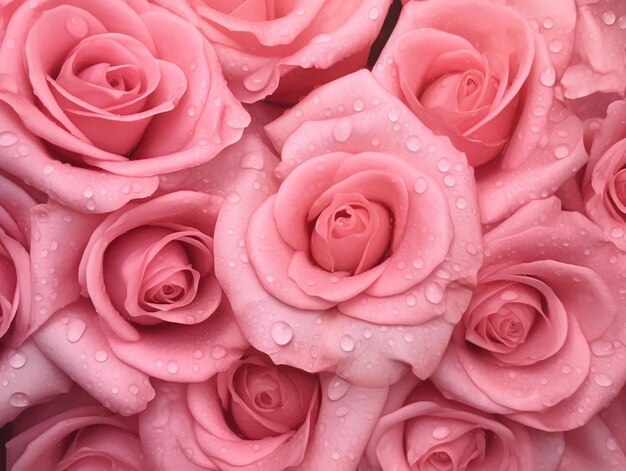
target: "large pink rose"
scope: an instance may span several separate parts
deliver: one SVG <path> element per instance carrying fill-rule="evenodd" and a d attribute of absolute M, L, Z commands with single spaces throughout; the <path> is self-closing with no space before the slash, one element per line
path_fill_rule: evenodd
<path fill-rule="evenodd" d="M 42 471 L 52 471 L 61 469 L 80 470 L 112 469 L 130 471 L 145 471 L 147 468 L 143 458 L 143 451 L 138 435 L 136 419 L 115 416 L 89 398 L 82 390 L 74 389 L 70 393 L 60 396 L 53 402 L 28 410 L 13 424 L 12 431 L 13 438 L 6 444 L 7 452 L 7 469 L 14 471 L 30 471 L 36 469 Z"/>
<path fill-rule="evenodd" d="M 559 433 L 548 433 L 528 428 L 502 417 L 491 415 L 456 402 L 444 399 L 428 382 L 415 387 L 415 378 L 406 377 L 391 388 L 385 410 L 372 435 L 359 471 L 407 471 L 411 470 L 430 471 L 455 470 L 480 471 L 534 471 L 539 470 L 556 471 L 563 452 L 563 436 Z"/>
<path fill-rule="evenodd" d="M 239 139 L 250 118 L 227 88 L 214 50 L 195 28 L 178 17 L 143 0 L 95 2 L 88 0 L 44 0 L 35 2 L 22 2 L 10 18 L 0 50 L 0 121 L 0 167 L 13 174 L 65 204 L 81 211 L 104 212 L 118 208 L 131 199 L 145 197 L 155 190 L 158 180 L 155 176 L 194 166 L 209 160 L 224 147 Z"/>
<path fill-rule="evenodd" d="M 247 103 L 255 102 L 273 93 L 272 101 L 292 103 L 316 86 L 366 66 L 370 48 L 381 27 L 392 0 L 188 0 L 184 2 L 173 0 L 151 0 L 181 15 L 199 28 L 214 45 L 229 86 L 240 100 Z"/>
<path fill-rule="evenodd" d="M 590 470 L 619 471 L 626 469 L 626 388 L 622 391 L 609 406 L 594 417 L 584 426 L 565 433 L 565 451 L 559 471 L 586 471 Z"/>
<path fill-rule="evenodd" d="M 410 367 L 421 378 L 433 373 L 454 325 L 466 307 L 482 257 L 481 240 L 472 175 L 464 155 L 452 147 L 447 139 L 433 136 L 401 103 L 379 86 L 368 71 L 361 71 L 322 86 L 265 128 L 282 157 L 278 166 L 268 149 L 251 154 L 236 145 L 228 150 L 233 167 L 241 162 L 235 187 L 227 196 L 216 227 L 216 270 L 246 337 L 257 348 L 269 354 L 275 362 L 290 364 L 309 371 L 331 371 L 359 385 L 377 385 L 393 383 Z"/>
<path fill-rule="evenodd" d="M 312 374 L 287 366 L 275 366 L 268 357 L 251 351 L 227 370 L 206 382 L 186 385 L 158 384 L 156 398 L 140 416 L 140 430 L 151 469 L 165 471 L 174 469 L 236 471 L 265 469 L 280 470 L 309 470 L 330 469 L 340 471 L 354 470 L 384 402 L 387 389 L 367 389 L 354 387 L 331 375 Z"/>
<path fill-rule="evenodd" d="M 213 228 L 223 197 L 203 193 L 182 191 L 172 193 L 140 203 L 131 203 L 107 216 L 79 214 L 54 204 L 37 207 L 45 218 L 38 217 L 36 227 L 41 234 L 38 245 L 57 240 L 56 250 L 33 254 L 37 268 L 33 276 L 39 280 L 46 279 L 35 308 L 55 316 L 35 334 L 39 345 L 51 349 L 50 356 L 82 386 L 112 408 L 125 414 L 130 411 L 129 400 L 137 409 L 152 397 L 146 375 L 174 381 L 201 381 L 228 367 L 229 363 L 239 358 L 248 344 L 241 334 L 213 271 Z M 136 402 L 142 385 L 143 403 Z M 116 374 L 113 365 L 125 371 L 124 375 Z M 71 226 L 72 238 L 63 237 Z"/>
<path fill-rule="evenodd" d="M 456 329 L 449 347 L 432 379 L 445 395 L 487 411 L 506 415 L 529 426 L 546 430 L 567 430 L 583 425 L 616 396 L 626 380 L 623 358 L 626 350 L 626 255 L 603 238 L 599 228 L 579 213 L 561 211 L 559 201 L 554 197 L 543 201 L 530 203 L 485 236 L 485 263 L 479 274 L 479 281 L 470 305 Z"/>
<path fill-rule="evenodd" d="M 376 78 L 389 90 L 404 101 L 418 118 L 437 134 L 448 136 L 456 147 L 466 153 L 470 164 L 475 167 L 482 222 L 494 222 L 510 214 L 527 201 L 546 197 L 554 193 L 587 159 L 582 142 L 581 122 L 555 100 L 555 86 L 565 67 L 572 45 L 564 46 L 563 37 L 552 37 L 552 30 L 563 32 L 573 29 L 575 12 L 573 4 L 525 0 L 513 2 L 514 6 L 501 5 L 491 0 L 432 0 L 409 2 L 404 6 L 398 22 L 373 71 Z M 541 20 L 549 27 L 541 34 L 529 25 L 529 20 L 539 31 Z M 495 25 L 485 29 L 485 24 Z"/>
<path fill-rule="evenodd" d="M 609 106 L 606 117 L 598 131 L 594 136 L 590 153 L 590 161 L 586 168 L 582 185 L 582 192 L 586 211 L 590 218 L 600 225 L 607 239 L 611 240 L 622 250 L 626 251 L 626 101 L 616 101 Z"/>
<path fill-rule="evenodd" d="M 30 209 L 37 204 L 31 195 L 17 184 L 0 173 L 0 344 L 19 345 L 26 337 L 29 332 L 29 326 L 31 322 L 31 293 L 29 248 L 30 250 Z"/>

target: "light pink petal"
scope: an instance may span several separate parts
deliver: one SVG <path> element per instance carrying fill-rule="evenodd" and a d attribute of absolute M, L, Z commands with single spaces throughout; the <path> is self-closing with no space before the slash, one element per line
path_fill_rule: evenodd
<path fill-rule="evenodd" d="M 26 408 L 51 399 L 57 395 L 69 391 L 72 384 L 71 379 L 53 363 L 43 351 L 31 340 L 27 340 L 17 349 L 3 347 L 0 353 L 0 382 L 2 386 L 0 390 L 0 424 L 3 425 L 12 420 Z"/>
<path fill-rule="evenodd" d="M 34 334 L 37 344 L 50 358 L 55 364 L 110 410 L 126 416 L 139 413 L 154 396 L 154 391 L 146 375 L 123 362 L 115 355 L 98 323 L 97 315 L 92 306 L 84 299 L 59 311 Z"/>

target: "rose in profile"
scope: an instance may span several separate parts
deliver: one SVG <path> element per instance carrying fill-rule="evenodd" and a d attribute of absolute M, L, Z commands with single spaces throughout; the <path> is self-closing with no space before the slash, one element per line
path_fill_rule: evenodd
<path fill-rule="evenodd" d="M 239 139 L 250 118 L 227 88 L 214 50 L 195 28 L 178 17 L 145 1 L 112 0 L 107 2 L 43 0 L 38 2 L 22 2 L 9 17 L 0 51 L 0 89 L 1 167 L 66 205 L 82 211 L 103 212 L 114 210 L 130 200 L 147 196 L 155 190 L 158 180 L 155 176 L 198 165 L 211 159 L 224 147 Z"/>
<path fill-rule="evenodd" d="M 622 100 L 613 103 L 608 107 L 607 115 L 593 139 L 590 154 L 590 160 L 586 168 L 581 186 L 585 209 L 588 216 L 602 228 L 606 238 L 612 241 L 622 250 L 626 250 L 626 102 Z"/>
<path fill-rule="evenodd" d="M 525 427 L 506 418 L 488 414 L 444 398 L 428 382 L 415 386 L 415 379 L 406 377 L 391 388 L 385 409 L 371 437 L 360 471 L 423 470 L 445 470 L 449 469 L 503 471 L 533 471 L 538 469 L 557 471 L 563 450 L 563 436 L 559 433 L 548 433 Z"/>
<path fill-rule="evenodd" d="M 294 103 L 316 86 L 365 67 L 371 46 L 380 30 L 391 0 L 303 0 L 289 1 L 193 0 L 182 2 L 171 0 L 152 0 L 178 14 L 198 27 L 214 45 L 227 81 L 235 96 L 245 103 L 251 103 L 271 95 L 270 100 L 286 103 Z"/>
<path fill-rule="evenodd" d="M 372 386 L 392 384 L 410 367 L 419 377 L 427 377 L 435 369 L 452 329 L 467 304 L 482 257 L 482 247 L 472 174 L 463 154 L 453 148 L 445 138 L 435 137 L 404 106 L 375 82 L 369 71 L 361 71 L 324 85 L 264 129 L 281 156 L 279 166 L 269 150 L 257 150 L 255 160 L 236 144 L 231 152 L 239 157 L 242 167 L 219 215 L 216 231 L 216 271 L 246 337 L 258 349 L 270 355 L 276 363 L 286 363 L 308 371 L 332 371 L 355 384 Z"/>
<path fill-rule="evenodd" d="M 115 416 L 91 399 L 82 391 L 76 388 L 66 394 L 60 395 L 53 401 L 30 409 L 21 415 L 12 425 L 12 438 L 6 443 L 7 455 L 7 469 L 15 471 L 29 471 L 35 469 L 43 471 L 51 471 L 61 469 L 122 469 L 130 471 L 143 471 L 147 470 L 139 437 L 136 418 Z"/>
<path fill-rule="evenodd" d="M 36 334 L 37 342 L 42 348 L 51 350 L 51 357 L 89 392 L 126 415 L 132 402 L 135 413 L 152 397 L 148 377 L 156 377 L 174 381 L 204 381 L 239 358 L 248 345 L 241 334 L 213 270 L 213 233 L 216 217 L 223 200 L 220 196 L 188 191 L 170 193 L 141 203 L 131 203 L 106 216 L 80 214 L 54 204 L 38 206 L 37 229 L 41 234 L 38 245 L 56 241 L 55 251 L 37 252 L 34 278 L 47 280 L 34 309 L 54 316 Z M 115 368 L 120 368 L 125 374 L 115 374 Z M 136 401 L 143 393 L 143 401 Z"/>
<path fill-rule="evenodd" d="M 623 358 L 626 340 L 626 314 L 624 310 L 626 291 L 626 255 L 605 239 L 598 227 L 579 213 L 562 211 L 556 198 L 530 203 L 485 235 L 485 259 L 473 297 L 432 380 L 444 395 L 486 411 L 501 414 L 532 427 L 550 431 L 570 430 L 586 423 L 618 394 L 626 379 Z"/>
<path fill-rule="evenodd" d="M 448 136 L 456 148 L 465 152 L 471 165 L 475 167 L 481 216 L 484 223 L 495 222 L 510 214 L 527 201 L 546 197 L 554 193 L 587 159 L 582 140 L 582 124 L 555 99 L 555 89 L 571 54 L 571 37 L 564 33 L 572 30 L 575 20 L 574 5 L 567 2 L 516 2 L 514 6 L 502 1 L 435 0 L 407 2 L 390 38 L 373 70 L 375 77 L 389 90 L 401 99 L 435 134 Z M 547 24 L 546 30 L 533 29 L 529 24 Z M 494 26 L 485 29 L 485 22 Z"/>
<path fill-rule="evenodd" d="M 387 390 L 356 388 L 331 375 L 312 374 L 286 365 L 276 365 L 265 355 L 250 350 L 242 359 L 232 364 L 229 369 L 202 383 L 186 384 L 157 383 L 157 397 L 140 416 L 140 430 L 150 468 L 163 471 L 173 469 L 238 471 L 258 469 L 282 470 L 286 469 L 315 470 L 326 467 L 335 470 L 353 470 L 357 464 L 357 457 L 362 454 L 368 437 L 383 405 Z"/>

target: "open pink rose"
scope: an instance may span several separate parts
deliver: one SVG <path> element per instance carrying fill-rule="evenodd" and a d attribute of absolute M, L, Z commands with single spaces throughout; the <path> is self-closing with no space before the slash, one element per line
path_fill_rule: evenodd
<path fill-rule="evenodd" d="M 602 228 L 607 239 L 611 240 L 622 250 L 626 251 L 626 101 L 616 101 L 609 106 L 607 115 L 598 131 L 594 137 L 590 153 L 590 161 L 586 168 L 582 186 L 582 192 L 587 214 Z"/>
<path fill-rule="evenodd" d="M 444 399 L 428 382 L 415 387 L 415 378 L 405 378 L 391 388 L 385 410 L 372 435 L 360 471 L 407 471 L 411 470 L 430 471 L 457 470 L 477 471 L 481 470 L 498 471 L 532 471 L 539 470 L 556 471 L 563 451 L 563 436 L 559 433 L 548 433 L 528 428 L 502 417 L 491 415 L 468 407 L 460 403 Z"/>
<path fill-rule="evenodd" d="M 626 347 L 626 255 L 604 239 L 599 228 L 579 213 L 562 211 L 556 197 L 528 204 L 485 236 L 485 263 L 479 274 L 479 281 L 469 307 L 455 330 L 449 347 L 432 379 L 445 395 L 486 411 L 503 414 L 530 426 L 546 430 L 568 430 L 582 425 L 616 396 L 626 380 L 623 358 Z"/>
<path fill-rule="evenodd" d="M 555 39 L 532 29 L 528 22 L 540 19 L 560 31 L 572 30 L 575 17 L 573 5 L 554 5 L 550 2 L 520 1 L 511 6 L 488 0 L 432 0 L 408 2 L 403 8 L 398 22 L 373 71 L 376 78 L 389 90 L 404 101 L 418 118 L 437 134 L 448 136 L 456 147 L 466 153 L 469 163 L 475 167 L 481 216 L 484 223 L 498 221 L 528 201 L 552 195 L 587 159 L 582 142 L 582 127 L 579 121 L 554 100 L 555 85 L 567 62 L 567 51 L 552 53 L 549 46 Z M 495 26 L 486 29 L 485 23 Z"/>
<path fill-rule="evenodd" d="M 105 212 L 115 209 L 131 199 L 145 197 L 153 192 L 159 182 L 154 176 L 194 166 L 209 160 L 224 147 L 239 139 L 250 119 L 227 88 L 214 50 L 195 28 L 178 17 L 143 0 L 132 1 L 114 0 L 108 2 L 43 0 L 36 2 L 22 2 L 10 18 L 0 52 L 0 100 L 6 104 L 0 107 L 0 129 L 4 130 L 0 139 L 1 167 L 65 204 L 82 211 Z"/>
<path fill-rule="evenodd" d="M 89 398 L 83 391 L 75 389 L 69 393 L 60 396 L 52 402 L 28 410 L 13 424 L 11 440 L 7 444 L 7 469 L 14 471 L 30 471 L 36 469 L 42 471 L 111 469 L 129 471 L 145 471 L 147 467 L 144 461 L 142 447 L 138 435 L 136 419 L 115 416 Z"/>
<path fill-rule="evenodd" d="M 401 103 L 379 86 L 368 71 L 360 71 L 323 86 L 265 128 L 281 157 L 278 167 L 270 152 L 257 152 L 256 165 L 244 165 L 220 215 L 216 229 L 216 271 L 246 337 L 257 348 L 269 354 L 277 363 L 286 363 L 310 371 L 331 371 L 359 385 L 385 385 L 396 381 L 410 366 L 420 378 L 433 373 L 454 325 L 467 305 L 481 259 L 481 240 L 472 175 L 463 154 L 451 147 L 447 139 L 433 136 Z M 245 164 L 250 160 L 243 149 L 231 151 Z"/>
<path fill-rule="evenodd" d="M 317 85 L 327 82 L 365 66 L 370 48 L 381 27 L 392 0 L 188 0 L 184 2 L 173 0 L 151 0 L 177 13 L 198 27 L 214 45 L 229 86 L 240 101 L 252 103 L 272 94 L 272 101 L 293 103 Z"/>
<path fill-rule="evenodd" d="M 36 333 L 38 345 L 51 350 L 50 356 L 87 390 L 113 409 L 125 414 L 138 408 L 152 397 L 146 375 L 176 381 L 201 381 L 228 367 L 229 363 L 239 358 L 248 344 L 242 336 L 213 272 L 213 230 L 217 213 L 222 203 L 222 197 L 196 192 L 175 192 L 140 203 L 131 203 L 107 216 L 81 214 L 53 204 L 37 207 L 36 226 L 41 235 L 38 244 L 56 240 L 55 250 L 37 251 L 35 277 L 41 287 L 35 309 L 47 315 L 57 314 Z M 106 388 L 94 383 L 94 374 L 99 371 Z M 112 364 L 126 372 L 122 375 L 115 374 Z M 65 236 L 71 226 L 71 239 Z"/>
<path fill-rule="evenodd" d="M 288 469 L 308 470 L 331 469 L 339 471 L 354 470 L 385 400 L 387 388 L 368 390 L 351 386 L 336 377 L 312 374 L 287 366 L 275 366 L 266 355 L 250 352 L 224 372 L 206 382 L 186 385 L 158 384 L 156 398 L 140 416 L 140 429 L 150 469 L 167 471 L 174 469 L 236 471 L 263 469 L 281 470 Z"/>
<path fill-rule="evenodd" d="M 29 250 L 30 246 L 30 208 L 38 204 L 31 195 L 17 184 L 0 173 L 0 345 L 4 344 L 19 345 L 27 336 L 31 319 L 31 295 Z"/>
<path fill-rule="evenodd" d="M 593 470 L 620 471 L 626 468 L 626 389 L 623 390 L 608 407 L 595 416 L 591 421 L 584 426 L 565 433 L 565 451 L 559 471 L 584 471 Z"/>

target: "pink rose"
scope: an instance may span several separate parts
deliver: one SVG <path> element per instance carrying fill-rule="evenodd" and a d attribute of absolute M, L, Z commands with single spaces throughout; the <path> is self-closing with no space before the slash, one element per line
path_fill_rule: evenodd
<path fill-rule="evenodd" d="M 599 228 L 579 213 L 561 211 L 557 198 L 531 202 L 485 236 L 485 263 L 479 274 L 479 281 L 469 307 L 455 330 L 449 347 L 432 379 L 444 395 L 489 412 L 502 414 L 530 426 L 545 430 L 566 430 L 581 426 L 615 397 L 626 380 L 623 358 L 626 347 L 626 255 L 604 239 Z"/>
<path fill-rule="evenodd" d="M 548 471 L 556 471 L 563 451 L 563 436 L 559 433 L 552 434 L 528 428 L 502 417 L 494 416 L 453 401 L 444 399 L 428 382 L 416 387 L 414 378 L 405 378 L 391 388 L 385 411 L 373 432 L 360 471 L 391 470 L 403 471 L 416 470 L 432 471 L 445 470 L 534 471 L 540 469 Z"/>
<path fill-rule="evenodd" d="M 0 173 L 0 344 L 10 344 L 15 346 L 21 344 L 28 334 L 31 320 L 31 295 L 29 250 L 30 246 L 30 209 L 37 204 L 31 195 L 17 184 Z"/>
<path fill-rule="evenodd" d="M 233 306 L 233 310 L 248 340 L 278 363 L 285 363 L 310 371 L 332 371 L 356 384 L 373 386 L 394 383 L 410 366 L 420 378 L 432 374 L 452 330 L 467 305 L 481 259 L 481 240 L 472 176 L 463 154 L 455 150 L 445 138 L 435 137 L 397 100 L 376 83 L 368 71 L 361 71 L 324 85 L 266 127 L 267 134 L 282 155 L 278 167 L 269 150 L 257 150 L 255 160 L 236 146 L 231 147 L 233 167 L 242 162 L 235 187 L 227 197 L 216 227 L 217 274 Z"/>
<path fill-rule="evenodd" d="M 198 27 L 215 47 L 225 76 L 234 94 L 244 103 L 252 103 L 272 94 L 272 101 L 294 103 L 315 86 L 332 80 L 366 66 L 370 48 L 381 28 L 392 0 L 298 0 L 294 1 L 190 0 L 183 2 L 172 0 L 151 0 L 175 12 Z"/>
<path fill-rule="evenodd" d="M 576 0 L 576 25 L 573 40 L 574 49 L 572 59 L 561 81 L 564 88 L 564 94 L 566 98 L 575 99 L 588 96 L 598 92 L 619 94 L 623 98 L 626 90 L 626 60 L 623 53 L 623 45 L 626 40 L 626 4 L 620 1 L 600 0 Z"/>
<path fill-rule="evenodd" d="M 136 419 L 121 417 L 113 415 L 100 405 L 95 403 L 82 391 L 75 389 L 70 393 L 60 396 L 53 402 L 27 410 L 13 425 L 12 430 L 13 438 L 6 444 L 7 452 L 7 469 L 14 471 L 29 471 L 33 470 L 50 471 L 61 469 L 121 469 L 131 471 L 145 471 L 147 468 L 143 458 L 143 453 L 138 434 Z"/>
<path fill-rule="evenodd" d="M 143 0 L 130 1 L 116 0 L 104 2 L 43 0 L 36 2 L 22 2 L 10 18 L 0 52 L 0 100 L 7 104 L 0 107 L 0 129 L 4 130 L 0 139 L 1 167 L 65 204 L 80 211 L 103 212 L 114 210 L 130 200 L 151 195 L 159 182 L 155 176 L 198 165 L 211 159 L 224 147 L 239 139 L 250 118 L 227 89 L 214 50 L 197 30 L 178 17 Z"/>
<path fill-rule="evenodd" d="M 565 451 L 559 471 L 586 471 L 590 470 L 621 471 L 626 468 L 626 389 L 623 389 L 610 405 L 593 418 L 584 426 L 565 433 Z"/>
<path fill-rule="evenodd" d="M 539 34 L 528 25 L 528 18 L 549 18 L 552 26 L 561 32 L 573 28 L 575 13 L 573 6 L 528 1 L 514 2 L 523 14 L 514 8 L 487 0 L 435 0 L 409 2 L 404 6 L 397 24 L 373 71 L 376 78 L 389 90 L 404 101 L 417 117 L 438 135 L 448 136 L 456 147 L 466 153 L 470 164 L 475 167 L 481 217 L 484 223 L 494 222 L 510 214 L 527 201 L 546 197 L 554 193 L 587 159 L 582 142 L 582 128 L 580 121 L 554 100 L 555 85 L 566 64 L 567 50 L 558 55 L 550 51 L 551 33 Z M 486 23 L 499 26 L 485 28 Z M 420 61 L 413 60 L 420 53 Z"/>
<path fill-rule="evenodd" d="M 587 165 L 581 187 L 586 211 L 590 218 L 602 228 L 607 239 L 612 241 L 622 250 L 626 251 L 626 105 L 625 101 L 616 101 L 609 106 L 606 119 L 594 137 L 590 153 L 590 161 Z"/>
<path fill-rule="evenodd" d="M 151 469 L 158 470 L 184 469 L 189 471 L 206 469 L 223 471 L 269 469 L 278 471 L 286 469 L 311 470 L 328 469 L 349 471 L 354 469 L 384 402 L 387 390 L 357 388 L 329 375 L 318 376 L 287 366 L 275 366 L 267 356 L 251 352 L 234 364 L 230 368 L 205 382 L 185 385 L 159 383 L 156 398 L 140 416 L 140 430 Z"/>
<path fill-rule="evenodd" d="M 56 205 L 40 206 L 41 215 L 34 219 L 41 234 L 39 245 L 56 241 L 55 250 L 42 254 L 40 250 L 34 255 L 37 266 L 34 276 L 47 281 L 40 291 L 39 310 L 56 316 L 36 333 L 39 346 L 51 349 L 50 356 L 81 385 L 114 410 L 126 414 L 143 406 L 152 396 L 146 375 L 174 381 L 204 381 L 236 360 L 248 346 L 239 329 L 213 272 L 213 228 L 223 198 L 198 192 L 175 192 L 141 203 L 130 203 L 107 216 L 79 214 Z M 125 371 L 124 375 L 114 374 L 113 364 Z M 72 238 L 65 237 L 70 226 Z M 81 352 L 86 352 L 85 358 L 79 359 Z M 96 387 L 102 381 L 107 387 Z M 97 372 L 99 381 L 93 384 Z"/>

